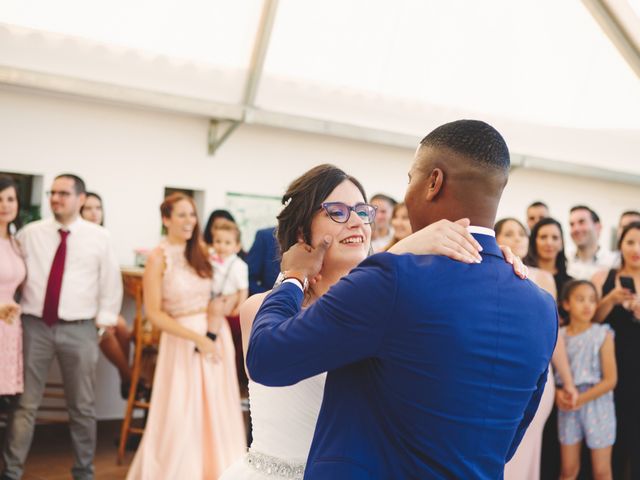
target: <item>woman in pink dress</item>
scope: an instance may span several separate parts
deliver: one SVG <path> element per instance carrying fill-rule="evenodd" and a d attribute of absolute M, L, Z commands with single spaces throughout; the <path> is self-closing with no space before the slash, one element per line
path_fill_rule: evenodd
<path fill-rule="evenodd" d="M 20 318 L 20 307 L 14 300 L 15 293 L 20 284 L 24 281 L 26 274 L 26 269 L 17 244 L 11 233 L 10 225 L 17 219 L 19 208 L 16 184 L 11 177 L 2 175 L 0 179 L 0 266 L 0 330 L 0 395 L 13 395 L 21 393 L 23 389 L 22 329 Z"/>
<path fill-rule="evenodd" d="M 141 443 L 127 476 L 130 480 L 193 479 L 217 479 L 224 469 L 242 456 L 246 450 L 244 425 L 240 405 L 239 389 L 235 369 L 235 354 L 229 328 L 223 317 L 221 308 L 213 309 L 208 319 L 208 311 L 212 279 L 212 268 L 202 245 L 194 201 L 190 197 L 178 193 L 168 196 L 161 206 L 162 221 L 167 231 L 167 238 L 149 255 L 143 279 L 145 311 L 154 326 L 162 331 L 153 386 L 149 416 Z"/>

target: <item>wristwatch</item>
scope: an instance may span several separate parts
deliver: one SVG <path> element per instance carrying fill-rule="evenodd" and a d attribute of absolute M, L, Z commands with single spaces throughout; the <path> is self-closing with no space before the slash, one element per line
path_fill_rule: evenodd
<path fill-rule="evenodd" d="M 300 285 L 304 293 L 308 289 L 309 283 L 308 278 L 300 275 L 296 272 L 283 271 L 279 274 L 274 284 L 274 288 L 279 286 L 286 280 L 296 280 Z"/>
<path fill-rule="evenodd" d="M 98 342 L 100 342 L 105 333 L 106 333 L 107 329 L 106 327 L 99 327 L 97 330 L 97 334 Z"/>

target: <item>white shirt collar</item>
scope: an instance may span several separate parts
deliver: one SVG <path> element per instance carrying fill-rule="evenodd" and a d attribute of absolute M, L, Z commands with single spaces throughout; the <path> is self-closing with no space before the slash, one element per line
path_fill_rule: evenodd
<path fill-rule="evenodd" d="M 593 256 L 590 260 L 585 260 L 581 259 L 578 255 L 578 251 L 574 252 L 573 259 L 578 262 L 590 263 L 590 262 L 594 263 L 600 260 L 601 252 L 601 247 L 598 245 L 597 249 Z"/>
<path fill-rule="evenodd" d="M 53 223 L 55 226 L 57 231 L 58 230 L 66 230 L 70 232 L 72 232 L 76 231 L 83 221 L 79 214 L 78 216 L 74 221 L 67 225 L 63 225 L 53 218 Z"/>
<path fill-rule="evenodd" d="M 476 226 L 470 225 L 472 226 L 467 227 L 467 230 L 471 233 L 481 234 L 484 235 L 491 236 L 495 238 L 495 231 L 492 229 L 486 227 Z"/>

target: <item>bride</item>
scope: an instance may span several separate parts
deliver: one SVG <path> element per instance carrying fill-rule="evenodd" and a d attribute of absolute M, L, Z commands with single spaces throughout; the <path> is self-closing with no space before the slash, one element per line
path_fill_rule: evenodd
<path fill-rule="evenodd" d="M 334 166 L 324 164 L 311 169 L 292 183 L 283 197 L 284 208 L 278 217 L 277 239 L 282 253 L 300 241 L 310 245 L 327 234 L 335 238 L 324 258 L 323 269 L 306 292 L 303 308 L 309 306 L 343 276 L 366 258 L 370 251 L 371 225 L 375 218 L 375 208 L 367 204 L 364 189 L 356 179 Z M 249 386 L 253 441 L 246 456 L 226 470 L 220 480 L 245 480 L 302 479 L 323 396 L 325 377 L 324 373 L 287 387 L 267 387 L 249 380 Z M 396 253 L 442 254 L 457 260 L 472 263 L 477 261 L 479 245 L 467 231 L 468 219 L 456 222 L 440 221 L 396 244 L 389 252 Z M 253 296 L 244 303 L 240 311 L 243 339 L 243 348 L 246 354 L 252 323 L 257 312 L 268 292 Z M 505 252 L 505 256 L 512 260 L 510 252 Z"/>

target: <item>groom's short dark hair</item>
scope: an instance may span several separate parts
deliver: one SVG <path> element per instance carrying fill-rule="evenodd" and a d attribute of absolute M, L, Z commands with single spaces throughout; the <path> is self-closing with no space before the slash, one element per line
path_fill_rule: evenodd
<path fill-rule="evenodd" d="M 510 157 L 508 148 L 505 141 L 499 132 L 490 125 L 482 121 L 465 119 L 452 122 L 439 126 L 422 139 L 420 143 L 421 147 L 447 148 L 468 158 L 480 166 L 507 171 L 510 166 Z"/>

